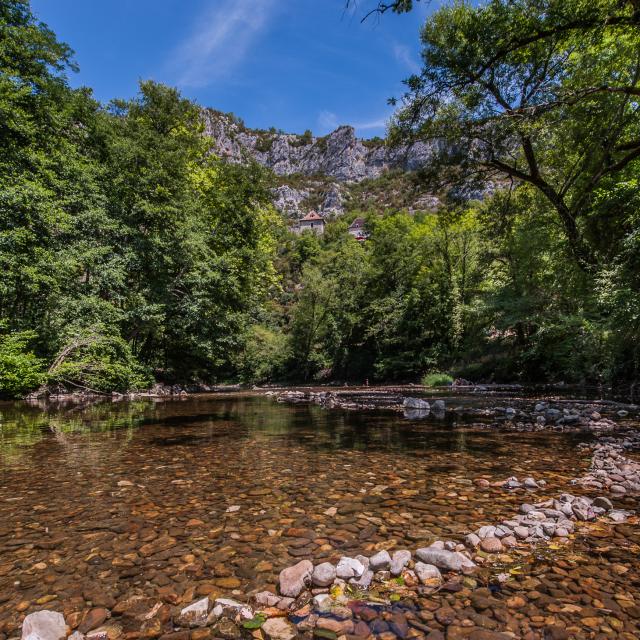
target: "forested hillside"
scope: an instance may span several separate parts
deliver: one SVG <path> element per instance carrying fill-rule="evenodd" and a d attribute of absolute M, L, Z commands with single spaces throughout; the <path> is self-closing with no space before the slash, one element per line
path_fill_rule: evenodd
<path fill-rule="evenodd" d="M 351 190 L 343 216 L 328 224 L 324 236 L 294 235 L 271 203 L 272 189 L 283 181 L 255 162 L 231 163 L 212 153 L 201 108 L 167 86 L 143 81 L 137 96 L 100 104 L 87 89 L 71 89 L 66 76 L 74 71 L 72 50 L 34 18 L 27 3 L 9 0 L 0 4 L 0 262 L 0 394 L 15 397 L 44 385 L 103 392 L 148 388 L 155 380 L 171 383 L 337 380 L 415 381 L 428 372 L 444 371 L 476 380 L 627 383 L 637 379 L 640 356 L 640 9 L 634 1 L 491 0 L 478 6 L 448 4 L 431 15 L 422 32 L 424 71 L 407 80 L 407 95 L 400 100 L 385 146 L 418 144 L 441 151 L 413 174 L 387 171 Z M 408 194 L 426 191 L 441 195 L 437 208 L 413 211 Z M 358 241 L 347 233 L 347 224 L 357 216 L 366 218 L 367 241 Z M 491 184 L 501 186 L 481 200 L 469 199 Z M 399 11 L 412 9 L 410 1 L 389 4 Z M 378 193 L 373 207 L 367 190 Z"/>

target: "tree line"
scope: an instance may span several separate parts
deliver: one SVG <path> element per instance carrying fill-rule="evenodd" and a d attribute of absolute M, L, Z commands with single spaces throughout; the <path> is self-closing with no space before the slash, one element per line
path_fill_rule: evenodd
<path fill-rule="evenodd" d="M 354 211 L 327 226 L 325 236 L 292 235 L 270 203 L 271 176 L 256 164 L 230 165 L 213 156 L 203 132 L 200 108 L 171 87 L 143 81 L 135 98 L 100 104 L 87 88 L 71 89 L 66 74 L 74 69 L 71 50 L 33 16 L 27 1 L 9 0 L 0 4 L 0 335 L 0 394 L 21 395 L 43 384 L 105 392 L 147 388 L 155 379 L 167 382 L 354 380 L 416 380 L 428 372 L 445 371 L 472 379 L 610 383 L 637 379 L 640 356 L 640 193 L 637 174 L 640 167 L 640 8 L 635 1 L 589 0 L 490 0 L 477 6 L 456 2 L 434 11 L 421 31 L 423 70 L 406 81 L 407 91 L 398 101 L 387 143 L 436 140 L 442 156 L 419 176 L 444 195 L 437 213 L 388 210 Z M 357 215 L 366 217 L 369 239 L 362 244 L 346 233 L 347 222 Z M 459 197 L 477 184 L 488 194 L 478 202 Z M 412 2 L 379 4 L 379 11 L 411 11 Z"/>

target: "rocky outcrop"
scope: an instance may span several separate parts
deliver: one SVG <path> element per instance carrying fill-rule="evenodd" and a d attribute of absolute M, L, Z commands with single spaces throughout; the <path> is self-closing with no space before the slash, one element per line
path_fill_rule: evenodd
<path fill-rule="evenodd" d="M 358 182 L 362 180 L 379 177 L 385 170 L 394 169 L 413 171 L 426 165 L 433 157 L 436 146 L 420 142 L 410 146 L 389 147 L 382 142 L 365 141 L 356 137 L 354 128 L 350 126 L 341 126 L 331 133 L 322 137 L 284 133 L 275 131 L 259 131 L 246 128 L 240 121 L 229 115 L 212 110 L 204 110 L 205 132 L 212 140 L 212 148 L 215 153 L 234 162 L 242 162 L 248 159 L 254 159 L 280 176 L 299 174 L 306 176 L 323 175 L 340 182 Z"/>
<path fill-rule="evenodd" d="M 310 191 L 305 189 L 296 189 L 288 185 L 282 185 L 273 189 L 272 190 L 274 206 L 282 213 L 291 218 L 297 218 L 301 217 L 304 210 L 303 204 L 310 197 Z"/>

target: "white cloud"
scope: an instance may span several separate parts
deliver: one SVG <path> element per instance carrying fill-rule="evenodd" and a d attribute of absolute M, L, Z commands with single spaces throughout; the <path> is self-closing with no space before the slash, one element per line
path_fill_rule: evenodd
<path fill-rule="evenodd" d="M 354 123 L 353 127 L 357 130 L 361 130 L 382 129 L 386 128 L 388 118 L 380 118 L 375 120 L 358 123 Z"/>
<path fill-rule="evenodd" d="M 410 49 L 405 45 L 395 43 L 393 46 L 393 53 L 396 60 L 405 67 L 413 74 L 418 74 L 420 71 L 420 66 L 413 56 Z"/>
<path fill-rule="evenodd" d="M 339 126 L 339 122 L 338 117 L 335 113 L 325 110 L 324 110 L 319 113 L 318 118 L 318 124 L 322 130 L 333 131 Z"/>
<path fill-rule="evenodd" d="M 179 45 L 172 55 L 170 65 L 177 77 L 176 81 L 179 86 L 202 87 L 232 71 L 244 58 L 254 41 L 267 24 L 275 3 L 274 0 L 217 0 L 212 7 L 198 18 L 197 25 L 187 39 Z"/>

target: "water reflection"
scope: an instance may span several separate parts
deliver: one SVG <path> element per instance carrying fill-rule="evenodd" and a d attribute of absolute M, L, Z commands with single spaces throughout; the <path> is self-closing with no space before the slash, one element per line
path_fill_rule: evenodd
<path fill-rule="evenodd" d="M 283 405 L 264 397 L 238 394 L 233 396 L 200 396 L 184 400 L 169 399 L 111 403 L 107 401 L 84 405 L 32 407 L 24 403 L 0 403 L 0 458 L 6 462 L 28 454 L 30 448 L 39 443 L 78 443 L 79 436 L 91 441 L 110 439 L 121 445 L 133 439 L 144 442 L 145 446 L 180 447 L 196 447 L 218 440 L 233 442 L 254 439 L 259 446 L 300 446 L 319 451 L 335 451 L 339 450 L 396 452 L 415 457 L 432 451 L 469 453 L 478 456 L 501 456 L 520 442 L 535 442 L 540 448 L 573 447 L 579 435 L 498 433 L 468 428 L 471 422 L 469 418 L 451 411 L 441 414 L 401 415 L 391 412 L 356 412 L 328 411 L 314 405 Z"/>

